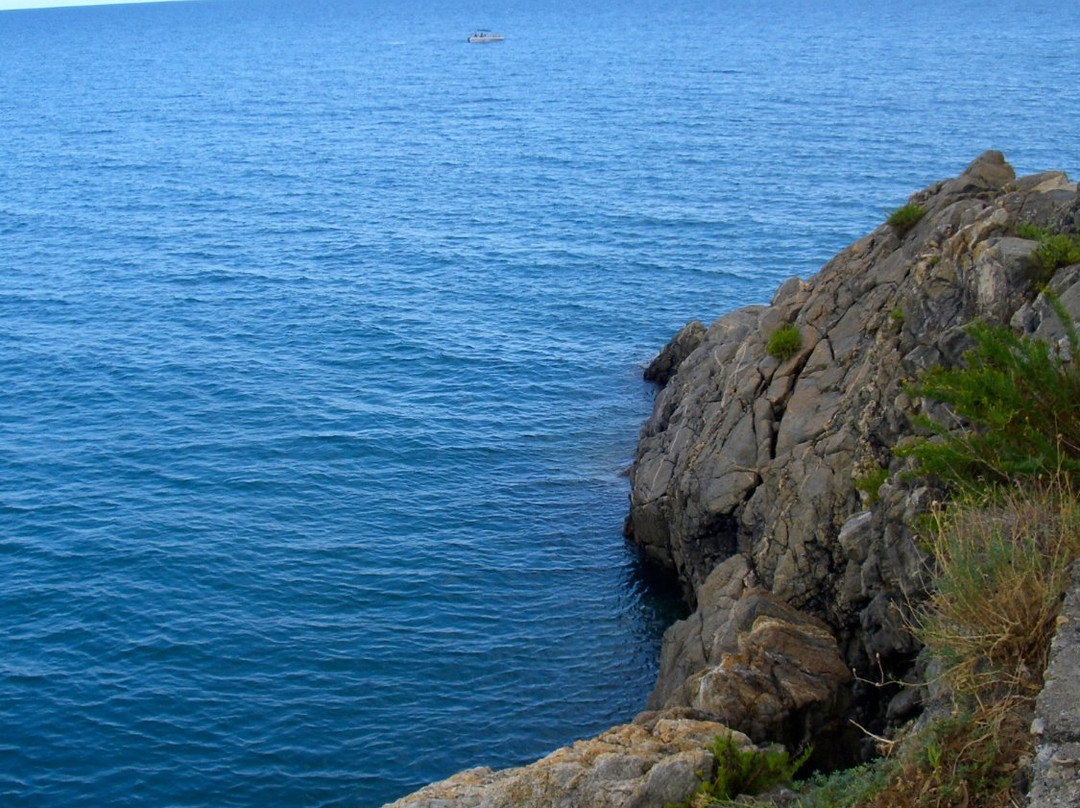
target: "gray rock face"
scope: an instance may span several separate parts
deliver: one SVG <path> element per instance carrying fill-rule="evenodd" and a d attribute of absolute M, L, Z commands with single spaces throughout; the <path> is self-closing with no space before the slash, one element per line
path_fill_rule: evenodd
<path fill-rule="evenodd" d="M 1033 783 L 1029 798 L 1030 808 L 1074 808 L 1080 804 L 1080 670 L 1080 564 L 1075 571 L 1073 585 L 1059 616 L 1044 688 L 1037 701 L 1033 730 L 1038 737 Z"/>
<path fill-rule="evenodd" d="M 768 306 L 750 306 L 718 318 L 658 395 L 652 415 L 643 428 L 631 477 L 631 509 L 626 532 L 647 557 L 676 572 L 696 613 L 666 635 L 662 674 L 650 704 L 685 704 L 714 712 L 753 737 L 792 740 L 794 722 L 809 736 L 830 723 L 830 709 L 844 709 L 843 691 L 863 702 L 889 698 L 888 691 L 852 690 L 842 667 L 874 680 L 903 677 L 918 648 L 906 627 L 909 604 L 923 593 L 925 560 L 910 527 L 936 494 L 903 482 L 891 448 L 913 431 L 911 418 L 927 405 L 906 394 L 904 385 L 933 364 L 956 364 L 970 342 L 963 327 L 975 319 L 1014 324 L 1058 341 L 1063 335 L 1047 303 L 1036 297 L 1030 258 L 1038 243 L 1013 236 L 1018 220 L 1047 226 L 1070 218 L 1078 207 L 1076 186 L 1058 172 L 1017 179 L 1000 153 L 990 151 L 974 161 L 960 177 L 935 184 L 910 198 L 927 210 L 922 220 L 902 237 L 885 224 L 837 255 L 812 279 L 785 282 Z M 774 665 L 805 671 L 815 684 L 795 699 L 738 700 L 736 680 L 751 681 L 735 654 L 758 667 L 765 692 L 778 681 Z M 737 622 L 742 609 L 764 608 L 784 604 L 784 642 L 775 634 L 764 645 L 783 645 L 788 660 L 752 654 L 755 625 Z M 797 355 L 781 361 L 766 352 L 770 334 L 787 322 L 799 328 L 803 344 Z M 1079 308 L 1078 270 L 1061 270 L 1052 284 L 1070 309 Z M 886 479 L 876 491 L 857 489 L 862 481 Z M 819 629 L 836 645 L 837 657 L 827 654 Z M 734 578 L 750 582 L 735 594 Z M 862 706 L 884 715 L 885 704 Z M 912 708 L 897 704 L 895 716 Z"/>
<path fill-rule="evenodd" d="M 971 343 L 963 327 L 976 318 L 1008 324 L 1070 350 L 1062 325 L 1033 282 L 1030 257 L 1038 244 L 1014 236 L 1017 221 L 1075 231 L 1080 228 L 1080 193 L 1064 174 L 1051 172 L 1018 179 L 999 152 L 986 152 L 957 178 L 937 183 L 911 197 L 927 214 L 901 237 L 886 224 L 848 247 L 808 280 L 790 279 L 779 288 L 769 306 L 750 306 L 724 315 L 706 328 L 698 322 L 686 326 L 650 367 L 649 375 L 663 386 L 641 436 L 631 476 L 631 507 L 625 530 L 644 555 L 678 575 L 694 613 L 665 633 L 660 674 L 646 712 L 632 723 L 553 753 L 532 765 L 500 772 L 471 769 L 392 804 L 393 808 L 477 806 L 656 808 L 685 800 L 712 768 L 710 741 L 731 726 L 743 743 L 780 741 L 793 748 L 812 740 L 818 749 L 842 751 L 816 761 L 825 766 L 848 762 L 857 744 L 848 719 L 903 720 L 919 710 L 918 690 L 869 686 L 865 680 L 898 680 L 908 676 L 918 648 L 908 628 L 909 606 L 923 594 L 926 562 L 911 528 L 940 492 L 905 482 L 891 448 L 913 433 L 912 417 L 935 406 L 910 397 L 904 385 L 933 364 L 955 365 Z M 1067 717 L 1043 724 L 1044 739 L 1058 745 L 1044 755 L 1046 781 L 1073 783 L 1080 752 L 1074 697 L 1056 696 L 1051 684 L 1075 680 L 1075 659 L 1051 671 L 1042 711 Z M 1059 270 L 1049 284 L 1074 319 L 1080 319 L 1080 266 Z M 769 335 L 789 322 L 799 329 L 803 343 L 795 355 L 782 360 L 767 354 Z M 1076 805 L 1076 788 L 1049 793 L 1038 806 Z"/>

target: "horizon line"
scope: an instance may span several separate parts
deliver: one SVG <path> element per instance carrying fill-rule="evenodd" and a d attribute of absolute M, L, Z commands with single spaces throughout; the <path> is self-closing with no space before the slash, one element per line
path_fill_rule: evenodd
<path fill-rule="evenodd" d="M 37 10 L 56 8 L 128 4 L 142 4 L 168 2 L 190 2 L 194 0 L 0 0 L 0 11 Z"/>

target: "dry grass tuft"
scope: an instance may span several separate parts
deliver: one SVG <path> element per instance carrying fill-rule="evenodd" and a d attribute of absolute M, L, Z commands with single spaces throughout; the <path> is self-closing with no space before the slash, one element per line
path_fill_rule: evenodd
<path fill-rule="evenodd" d="M 850 801 L 836 800 L 830 785 L 805 794 L 800 803 L 807 808 L 840 805 L 850 808 L 1002 808 L 1025 805 L 1024 770 L 1034 751 L 1030 727 L 1060 606 L 1071 579 L 1071 566 L 1080 555 L 1080 501 L 1064 473 L 1051 483 L 995 490 L 947 504 L 931 513 L 926 549 L 932 554 L 936 568 L 934 592 L 913 627 L 940 672 L 930 686 L 940 704 L 933 715 L 890 745 L 891 757 L 866 770 L 846 791 L 858 795 Z"/>
<path fill-rule="evenodd" d="M 916 733 L 903 745 L 899 758 L 892 762 L 886 784 L 869 799 L 861 804 L 861 808 L 1003 808 L 1025 805 L 1021 776 L 1024 760 L 1033 752 L 1033 742 L 1028 728 L 1031 718 L 1031 701 L 1024 699 L 1007 699 L 994 705 L 985 705 L 973 711 L 957 711 L 947 718 L 938 719 Z"/>
<path fill-rule="evenodd" d="M 1066 479 L 1033 488 L 992 491 L 977 501 L 959 502 L 935 511 L 928 547 L 938 566 L 936 590 L 923 612 L 917 635 L 944 667 L 943 676 L 952 691 L 978 697 L 983 691 L 1031 694 L 1041 687 L 1048 649 L 1072 561 L 1080 555 L 1080 504 Z"/>
<path fill-rule="evenodd" d="M 1035 697 L 1041 688 L 1051 640 L 1064 595 L 1071 581 L 1071 566 L 1080 554 L 1080 503 L 1065 474 L 1050 482 L 988 491 L 976 497 L 957 501 L 933 511 L 927 546 L 936 564 L 935 590 L 921 614 L 916 632 L 942 670 L 934 684 L 952 706 L 950 713 L 929 722 L 902 744 L 891 781 L 867 804 L 867 808 L 998 808 L 1024 804 L 1022 769 L 1034 750 L 1030 729 Z"/>

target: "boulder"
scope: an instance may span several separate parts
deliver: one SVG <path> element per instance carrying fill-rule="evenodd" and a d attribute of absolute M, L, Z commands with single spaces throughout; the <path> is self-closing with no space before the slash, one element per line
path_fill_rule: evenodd
<path fill-rule="evenodd" d="M 746 734 L 757 743 L 780 742 L 794 749 L 846 730 L 846 686 L 852 678 L 832 633 L 823 621 L 800 612 L 759 586 L 746 558 L 736 555 L 716 568 L 701 588 L 698 608 L 692 616 L 670 627 L 665 638 L 660 674 L 649 702 L 650 709 L 688 707 L 717 718 L 725 724 Z"/>
<path fill-rule="evenodd" d="M 711 776 L 715 762 L 709 748 L 716 737 L 731 732 L 725 725 L 692 717 L 686 710 L 644 714 L 637 722 L 613 728 L 596 737 L 559 749 L 531 765 L 499 771 L 483 768 L 467 770 L 391 803 L 387 808 L 563 808 L 660 808 L 689 799 L 705 777 Z M 752 746 L 744 734 L 732 733 L 740 747 Z"/>
<path fill-rule="evenodd" d="M 654 382 L 663 387 L 674 374 L 681 363 L 695 350 L 699 347 L 704 338 L 706 330 L 704 325 L 699 321 L 694 320 L 684 326 L 659 354 L 646 368 L 643 375 L 645 380 Z"/>

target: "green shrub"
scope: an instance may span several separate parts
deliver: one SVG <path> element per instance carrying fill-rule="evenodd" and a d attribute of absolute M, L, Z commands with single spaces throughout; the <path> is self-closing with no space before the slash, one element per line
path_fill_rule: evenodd
<path fill-rule="evenodd" d="M 712 750 L 716 764 L 715 773 L 711 779 L 703 782 L 688 804 L 696 808 L 706 808 L 731 800 L 740 795 L 758 795 L 779 785 L 787 784 L 808 759 L 813 749 L 809 746 L 793 760 L 786 750 L 778 746 L 759 750 L 753 747 L 740 748 L 733 733 L 714 739 Z"/>
<path fill-rule="evenodd" d="M 1032 262 L 1038 274 L 1038 280 L 1045 283 L 1051 278 L 1056 270 L 1060 268 L 1080 263 L 1080 238 L 1063 234 L 1050 235 L 1041 242 L 1032 257 Z"/>
<path fill-rule="evenodd" d="M 1057 233 L 1029 222 L 1017 223 L 1015 230 L 1020 237 L 1037 241 L 1039 245 L 1033 253 L 1031 261 L 1036 273 L 1036 280 L 1042 283 L 1048 282 L 1058 268 L 1080 263 L 1080 236 Z"/>
<path fill-rule="evenodd" d="M 922 205 L 915 203 L 909 203 L 897 209 L 888 217 L 887 222 L 901 238 L 909 232 L 926 215 L 926 210 Z"/>
<path fill-rule="evenodd" d="M 1075 360 L 1066 361 L 1044 341 L 1016 335 L 1004 328 L 978 323 L 968 329 L 976 344 L 965 356 L 965 366 L 951 369 L 937 367 L 922 375 L 920 382 L 909 389 L 916 395 L 934 398 L 948 405 L 957 419 L 948 425 L 921 418 L 919 423 L 935 433 L 935 439 L 923 439 L 894 451 L 901 456 L 915 456 L 923 473 L 935 475 L 944 481 L 972 487 L 1063 472 L 1080 479 L 1080 369 Z M 1051 301 L 1062 317 L 1075 357 L 1078 348 L 1075 328 L 1056 300 Z"/>
<path fill-rule="evenodd" d="M 803 784 L 796 804 L 798 808 L 857 808 L 866 804 L 887 785 L 889 775 L 893 773 L 895 767 L 890 760 L 879 760 L 852 768 L 831 773 L 827 775 L 818 773 Z"/>
<path fill-rule="evenodd" d="M 878 467 L 856 478 L 854 483 L 856 490 L 867 494 L 870 505 L 877 502 L 879 498 L 879 490 L 889 476 L 889 472 L 887 468 Z"/>
<path fill-rule="evenodd" d="M 795 356 L 802 347 L 802 336 L 797 326 L 789 323 L 779 327 L 770 335 L 766 348 L 768 354 L 780 360 L 785 361 Z"/>

